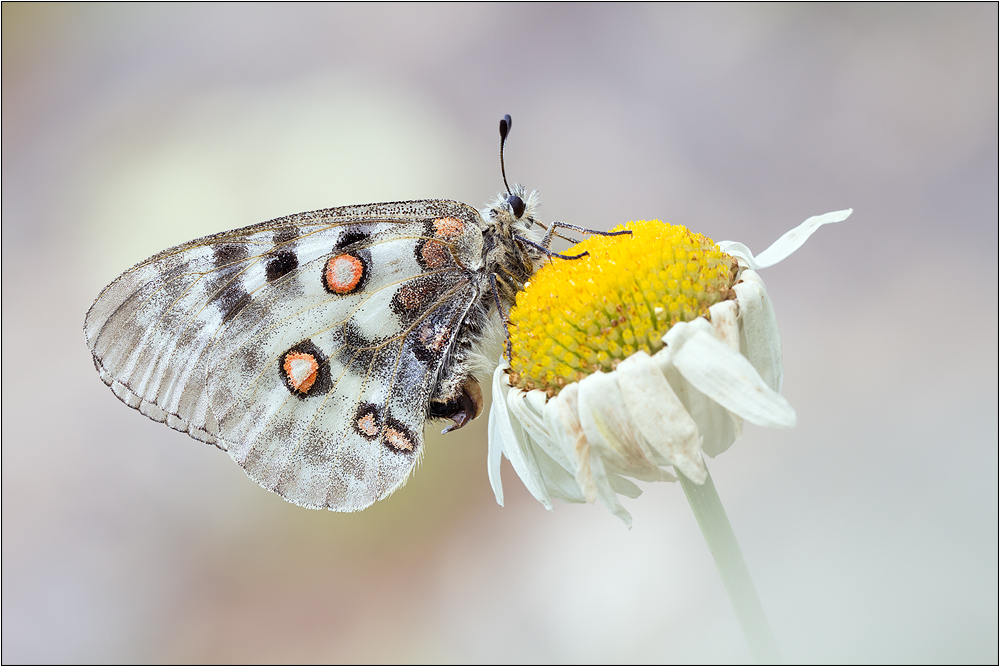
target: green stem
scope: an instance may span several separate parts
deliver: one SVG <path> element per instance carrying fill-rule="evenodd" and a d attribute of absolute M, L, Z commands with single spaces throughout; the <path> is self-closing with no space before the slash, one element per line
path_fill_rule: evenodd
<path fill-rule="evenodd" d="M 696 484 L 676 470 L 683 489 L 711 552 L 755 662 L 759 664 L 776 664 L 782 661 L 745 561 L 711 477 L 707 475 L 704 484 Z"/>

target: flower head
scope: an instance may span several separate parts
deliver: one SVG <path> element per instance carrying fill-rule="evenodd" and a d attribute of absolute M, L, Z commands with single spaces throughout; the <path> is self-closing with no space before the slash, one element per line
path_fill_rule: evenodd
<path fill-rule="evenodd" d="M 501 454 L 507 457 L 531 494 L 550 510 L 553 497 L 566 502 L 593 502 L 598 499 L 630 526 L 631 519 L 617 496 L 637 497 L 642 491 L 629 478 L 644 481 L 674 481 L 670 466 L 699 485 L 707 477 L 702 452 L 714 457 L 724 451 L 739 437 L 744 419 L 758 425 L 787 428 L 795 425 L 795 412 L 780 394 L 782 376 L 780 340 L 771 301 L 756 270 L 777 263 L 796 250 L 821 225 L 847 219 L 850 210 L 809 218 L 755 258 L 745 245 L 730 241 L 716 244 L 704 236 L 659 221 L 628 223 L 632 236 L 593 236 L 568 252 L 590 254 L 578 260 L 555 260 L 540 269 L 518 297 L 510 316 L 511 360 L 495 370 L 489 428 L 489 476 L 499 504 L 503 502 L 500 474 Z"/>

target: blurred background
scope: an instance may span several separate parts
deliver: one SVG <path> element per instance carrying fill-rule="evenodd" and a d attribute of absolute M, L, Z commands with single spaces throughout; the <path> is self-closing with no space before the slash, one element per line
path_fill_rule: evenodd
<path fill-rule="evenodd" d="M 624 502 L 635 518 L 631 532 L 600 505 L 540 507 L 505 463 L 506 508 L 497 507 L 486 476 L 486 419 L 446 437 L 429 434 L 424 463 L 406 488 L 358 515 L 302 510 L 257 487 L 225 454 L 153 422 L 120 403 L 97 377 L 81 331 L 84 314 L 100 290 L 124 270 L 161 249 L 199 236 L 317 207 L 418 198 L 450 198 L 479 206 L 500 189 L 497 122 L 507 112 L 515 121 L 506 153 L 509 177 L 541 191 L 544 217 L 602 229 L 633 219 L 659 218 L 760 250 L 810 215 L 853 206 L 853 218 L 821 230 L 791 258 L 763 272 L 782 327 L 788 399 L 798 412 L 798 427 L 784 432 L 753 427 L 710 466 L 785 658 L 790 662 L 997 663 L 998 319 L 998 11 L 995 3 L 949 5 L 172 5 L 2 4 L 3 662 L 744 662 L 750 657 L 715 567 L 679 485 L 645 484 L 643 497 Z"/>

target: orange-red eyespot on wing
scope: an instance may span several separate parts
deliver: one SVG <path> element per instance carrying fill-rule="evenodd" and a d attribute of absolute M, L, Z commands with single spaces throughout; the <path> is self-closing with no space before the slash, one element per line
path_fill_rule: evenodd
<path fill-rule="evenodd" d="M 401 430 L 391 427 L 387 427 L 385 434 L 385 438 L 388 445 L 395 450 L 409 452 L 415 450 L 415 445 L 407 434 Z"/>
<path fill-rule="evenodd" d="M 377 437 L 379 433 L 379 426 L 375 412 L 364 412 L 356 419 L 356 427 L 359 433 L 370 439 Z"/>
<path fill-rule="evenodd" d="M 462 221 L 455 218 L 446 217 L 433 220 L 434 231 L 436 236 L 442 238 L 451 240 L 460 237 L 464 230 L 465 225 Z"/>
<path fill-rule="evenodd" d="M 286 382 L 289 387 L 302 394 L 307 394 L 314 384 L 318 376 L 319 370 L 319 363 L 313 355 L 305 352 L 292 352 L 286 355 L 283 366 Z"/>
<path fill-rule="evenodd" d="M 331 388 L 330 369 L 326 355 L 314 344 L 309 339 L 294 345 L 283 353 L 278 361 L 278 370 L 281 380 L 290 393 L 300 399 L 305 400 L 310 397 L 328 392 Z"/>
<path fill-rule="evenodd" d="M 363 284 L 367 268 L 361 256 L 350 253 L 346 253 L 329 258 L 325 266 L 323 276 L 324 287 L 328 291 L 335 294 L 344 295 L 349 294 L 359 289 Z"/>

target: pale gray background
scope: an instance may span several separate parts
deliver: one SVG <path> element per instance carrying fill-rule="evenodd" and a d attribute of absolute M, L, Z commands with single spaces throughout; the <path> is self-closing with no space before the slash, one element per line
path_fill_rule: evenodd
<path fill-rule="evenodd" d="M 128 267 L 163 248 L 195 237 L 314 207 L 441 196 L 480 205 L 500 188 L 496 126 L 503 112 L 514 115 L 507 173 L 542 193 L 544 216 L 602 229 L 635 218 L 660 218 L 759 250 L 809 215 L 854 206 L 851 220 L 821 230 L 792 258 L 764 272 L 783 330 L 787 395 L 800 420 L 790 432 L 748 427 L 745 438 L 710 464 L 780 644 L 789 662 L 997 662 L 997 163 L 997 5 L 647 5 L 631 6 L 49 5 L 3 4 L 3 662 L 253 661 L 740 662 L 750 658 L 712 562 L 679 486 L 646 484 L 643 497 L 626 503 L 636 522 L 631 533 L 600 506 L 540 507 L 505 466 L 507 508 L 496 506 L 486 476 L 485 420 L 448 437 L 429 436 L 426 461 L 408 487 L 358 516 L 303 510 L 257 488 L 227 456 L 128 410 L 97 379 L 81 332 L 84 313 L 101 288 Z"/>

